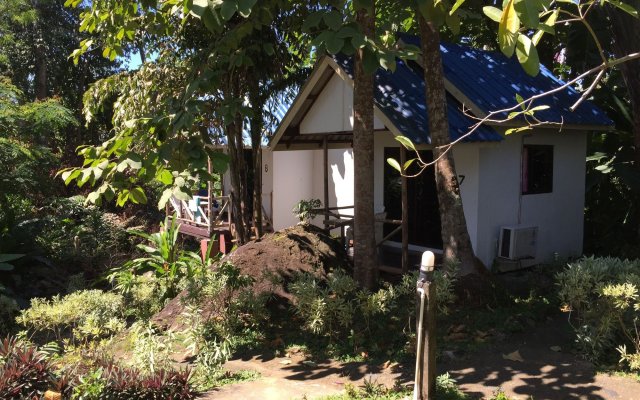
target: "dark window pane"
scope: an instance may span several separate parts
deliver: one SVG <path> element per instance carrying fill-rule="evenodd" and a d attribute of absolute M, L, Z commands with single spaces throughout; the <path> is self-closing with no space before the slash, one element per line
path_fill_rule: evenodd
<path fill-rule="evenodd" d="M 522 194 L 530 194 L 549 193 L 553 191 L 553 146 L 547 145 L 524 145 L 523 151 L 522 190 Z"/>

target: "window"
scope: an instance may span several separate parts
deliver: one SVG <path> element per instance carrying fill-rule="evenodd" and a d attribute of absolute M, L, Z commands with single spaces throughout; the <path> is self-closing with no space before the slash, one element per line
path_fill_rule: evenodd
<path fill-rule="evenodd" d="M 523 149 L 522 172 L 522 194 L 530 194 L 551 193 L 553 190 L 553 146 L 549 145 L 524 145 Z"/>

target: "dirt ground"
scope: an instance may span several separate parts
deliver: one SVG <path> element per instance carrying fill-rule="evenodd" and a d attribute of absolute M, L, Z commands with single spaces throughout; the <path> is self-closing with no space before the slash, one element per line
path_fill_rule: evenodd
<path fill-rule="evenodd" d="M 457 381 L 462 391 L 474 399 L 489 398 L 499 386 L 513 399 L 557 400 L 570 399 L 599 400 L 640 400 L 640 382 L 629 378 L 598 374 L 590 363 L 581 360 L 567 350 L 571 340 L 570 332 L 565 328 L 566 322 L 559 319 L 553 319 L 524 334 L 515 335 L 505 340 L 496 342 L 468 354 L 457 354 L 447 351 L 446 345 L 439 348 L 443 355 L 438 364 L 439 374 L 447 372 Z M 346 383 L 361 385 L 365 379 L 392 387 L 396 381 L 404 385 L 412 385 L 413 365 L 367 365 L 363 363 L 339 363 L 327 360 L 309 364 L 302 353 L 295 353 L 288 357 L 268 358 L 259 355 L 230 360 L 225 367 L 230 370 L 253 370 L 261 373 L 261 378 L 256 381 L 230 385 L 204 394 L 201 399 L 309 399 L 339 393 L 343 390 Z"/>
<path fill-rule="evenodd" d="M 311 273 L 320 279 L 324 278 L 327 271 L 337 267 L 347 268 L 350 263 L 345 252 L 334 239 L 327 235 L 318 227 L 311 225 L 298 225 L 266 235 L 260 239 L 252 241 L 240 247 L 222 260 L 229 259 L 243 274 L 255 277 L 255 284 L 251 287 L 255 294 L 269 292 L 278 297 L 288 300 L 290 296 L 285 289 L 287 285 L 295 275 L 304 272 Z M 153 317 L 153 322 L 160 327 L 177 329 L 181 328 L 179 316 L 185 311 L 183 300 L 187 293 L 183 292 L 167 304 L 164 309 Z M 205 315 L 208 310 L 203 310 Z"/>

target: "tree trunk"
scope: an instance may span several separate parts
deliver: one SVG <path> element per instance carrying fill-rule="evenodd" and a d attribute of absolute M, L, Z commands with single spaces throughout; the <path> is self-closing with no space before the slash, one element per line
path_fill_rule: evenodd
<path fill-rule="evenodd" d="M 246 233 L 243 215 L 244 211 L 244 206 L 243 197 L 244 187 L 242 177 L 242 171 L 244 167 L 244 160 L 241 153 L 242 148 L 238 149 L 237 139 L 238 133 L 241 137 L 242 129 L 234 122 L 226 127 L 228 146 L 229 161 L 231 188 L 231 200 L 233 219 L 235 226 L 235 231 L 236 239 L 240 245 L 247 242 L 248 238 Z"/>
<path fill-rule="evenodd" d="M 640 52 L 640 20 L 617 8 L 611 5 L 605 7 L 611 22 L 611 32 L 613 39 L 613 50 L 617 58 L 636 52 Z M 633 119 L 632 124 L 632 129 L 635 150 L 634 155 L 634 161 L 636 168 L 640 169 L 640 60 L 632 60 L 618 65 L 629 95 L 630 103 L 630 114 Z M 640 6 L 640 1 L 630 3 L 635 7 Z"/>
<path fill-rule="evenodd" d="M 354 277 L 361 287 L 372 288 L 375 282 L 377 269 L 374 216 L 374 174 L 374 115 L 373 92 L 374 76 L 364 72 L 363 61 L 364 53 L 363 49 L 359 49 L 355 54 L 353 111 L 354 115 L 353 140 L 354 162 Z M 362 9 L 357 11 L 356 20 L 362 31 L 367 37 L 372 38 L 375 30 L 375 13 Z"/>
<path fill-rule="evenodd" d="M 435 172 L 441 222 L 441 232 L 445 261 L 460 263 L 459 275 L 479 274 L 483 272 L 480 265 L 476 262 L 467 228 L 453 156 L 451 151 L 444 153 L 440 146 L 450 143 L 449 128 L 446 106 L 446 96 L 440 48 L 440 42 L 438 28 L 431 23 L 426 21 L 417 10 L 419 22 L 427 108 L 430 134 L 433 147 L 434 157 L 437 161 L 435 165 Z"/>
<path fill-rule="evenodd" d="M 247 231 L 246 206 L 245 200 L 246 196 L 246 165 L 243 152 L 243 123 L 241 115 L 236 115 L 233 119 L 232 123 L 226 126 L 227 143 L 230 162 L 231 197 L 233 220 L 235 227 L 236 241 L 241 245 L 249 241 L 250 237 Z M 239 85 L 240 86 L 238 77 L 231 77 L 227 93 L 225 93 L 225 99 L 232 99 L 240 95 Z"/>
<path fill-rule="evenodd" d="M 43 100 L 48 97 L 47 90 L 47 68 L 46 59 L 47 61 L 46 50 L 44 41 L 41 37 L 36 40 L 35 49 L 35 96 L 37 100 Z"/>
<path fill-rule="evenodd" d="M 258 238 L 263 235 L 262 195 L 262 152 L 261 146 L 263 123 L 263 110 L 264 104 L 259 93 L 259 87 L 257 79 L 255 84 L 251 89 L 250 100 L 253 111 L 253 116 L 251 120 L 251 137 L 253 168 L 253 224 Z"/>

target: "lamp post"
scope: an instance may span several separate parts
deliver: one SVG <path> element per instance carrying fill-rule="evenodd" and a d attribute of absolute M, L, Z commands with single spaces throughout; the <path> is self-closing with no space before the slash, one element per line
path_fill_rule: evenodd
<path fill-rule="evenodd" d="M 417 311 L 417 331 L 415 381 L 413 399 L 416 400 L 433 400 L 435 397 L 435 379 L 436 375 L 435 370 L 435 339 L 436 335 L 435 326 L 436 307 L 435 296 L 435 286 L 433 275 L 435 261 L 435 257 L 434 253 L 430 251 L 425 251 L 422 256 L 420 271 L 417 283 L 417 294 L 418 298 Z"/>

